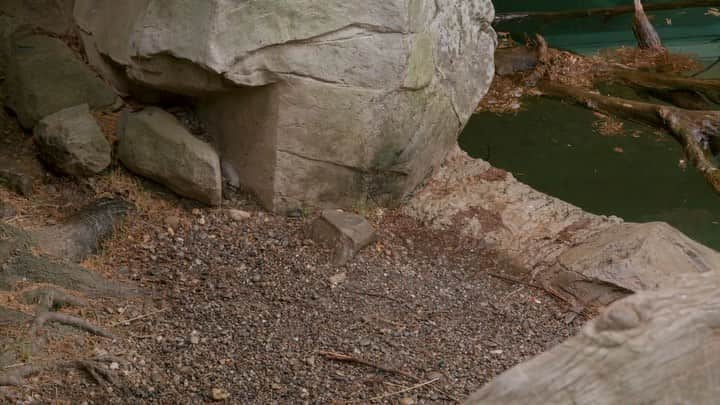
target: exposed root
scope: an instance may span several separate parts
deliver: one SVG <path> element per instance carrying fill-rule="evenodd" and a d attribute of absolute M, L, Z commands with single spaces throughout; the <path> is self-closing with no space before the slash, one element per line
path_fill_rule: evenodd
<path fill-rule="evenodd" d="M 60 308 L 68 306 L 81 307 L 86 305 L 87 301 L 71 294 L 60 288 L 48 286 L 43 286 L 24 292 L 22 296 L 25 302 L 38 305 L 41 311 L 45 311 L 56 310 Z"/>
<path fill-rule="evenodd" d="M 102 328 L 94 325 L 80 318 L 66 314 L 46 311 L 39 314 L 35 319 L 31 328 L 31 335 L 34 337 L 38 329 L 48 322 L 56 322 L 70 326 L 72 326 L 85 331 L 89 333 L 104 337 L 111 339 L 116 339 L 116 336 Z"/>
<path fill-rule="evenodd" d="M 35 365 L 24 365 L 22 366 L 14 367 L 0 374 L 0 386 L 19 386 L 23 384 L 24 379 L 30 376 L 37 374 L 42 371 L 43 371 L 44 367 Z"/>
<path fill-rule="evenodd" d="M 98 385 L 107 385 L 108 383 L 114 386 L 119 386 L 116 374 L 106 366 L 108 363 L 119 362 L 118 358 L 111 356 L 106 356 L 80 360 L 63 361 L 44 364 L 29 364 L 10 368 L 0 373 L 0 387 L 7 386 L 19 386 L 23 385 L 26 378 L 39 373 L 67 369 L 78 369 L 86 372 Z"/>

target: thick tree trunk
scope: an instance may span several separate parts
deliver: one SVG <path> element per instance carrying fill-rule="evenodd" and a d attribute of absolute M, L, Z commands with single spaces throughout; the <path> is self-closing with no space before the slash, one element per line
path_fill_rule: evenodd
<path fill-rule="evenodd" d="M 657 51 L 665 51 L 661 39 L 645 13 L 641 0 L 634 0 L 634 8 L 635 8 L 632 28 L 638 43 L 639 48 Z"/>
<path fill-rule="evenodd" d="M 679 404 L 717 404 L 720 394 L 720 278 L 714 271 L 699 275 L 689 275 L 678 278 L 674 287 L 651 292 L 641 292 L 614 303 L 584 327 L 581 333 L 549 351 L 542 354 L 505 372 L 472 396 L 465 404 Z"/>
<path fill-rule="evenodd" d="M 641 122 L 668 130 L 683 147 L 688 158 L 701 173 L 716 192 L 720 194 L 720 171 L 711 160 L 711 145 L 715 143 L 720 131 L 720 111 L 697 111 L 687 110 L 675 107 L 639 102 L 613 97 L 604 96 L 580 88 L 544 81 L 539 83 L 539 88 L 545 95 L 559 98 L 583 105 L 593 110 Z"/>

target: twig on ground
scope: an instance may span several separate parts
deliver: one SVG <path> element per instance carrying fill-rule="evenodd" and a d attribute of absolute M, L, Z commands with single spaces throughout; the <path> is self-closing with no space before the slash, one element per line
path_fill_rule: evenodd
<path fill-rule="evenodd" d="M 431 380 L 426 381 L 404 389 L 379 396 L 375 397 L 369 399 L 369 401 L 375 401 L 383 399 L 397 395 L 409 392 L 431 384 L 438 381 L 440 378 L 438 377 Z"/>
<path fill-rule="evenodd" d="M 170 308 L 164 308 L 144 314 L 125 320 L 115 322 L 110 325 L 113 327 L 119 325 L 127 325 L 132 322 L 138 320 L 143 319 L 166 311 Z"/>
<path fill-rule="evenodd" d="M 400 375 L 408 378 L 416 382 L 422 381 L 418 377 L 403 371 L 389 368 L 352 356 L 340 353 L 327 351 L 319 351 L 318 354 L 330 360 L 340 361 L 345 362 L 358 364 L 373 368 L 387 373 Z"/>

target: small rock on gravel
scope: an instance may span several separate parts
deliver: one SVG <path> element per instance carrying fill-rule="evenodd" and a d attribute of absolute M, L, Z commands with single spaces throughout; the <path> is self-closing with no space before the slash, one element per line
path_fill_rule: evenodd
<path fill-rule="evenodd" d="M 313 222 L 311 231 L 312 237 L 316 242 L 326 245 L 334 250 L 333 263 L 337 265 L 344 265 L 358 253 L 363 248 L 373 242 L 376 238 L 375 230 L 369 222 L 361 216 L 356 214 L 335 210 L 325 210 L 318 219 Z"/>
<path fill-rule="evenodd" d="M 218 401 L 222 401 L 226 400 L 230 398 L 230 393 L 226 390 L 222 388 L 213 388 L 211 391 L 211 396 L 213 400 Z"/>
<path fill-rule="evenodd" d="M 238 221 L 242 221 L 251 218 L 251 214 L 249 212 L 237 209 L 229 209 L 228 214 L 233 220 Z"/>

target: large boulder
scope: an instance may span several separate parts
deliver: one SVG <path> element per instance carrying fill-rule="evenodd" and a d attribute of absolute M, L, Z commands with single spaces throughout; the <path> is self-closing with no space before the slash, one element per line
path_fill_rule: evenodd
<path fill-rule="evenodd" d="M 253 190 L 268 207 L 277 210 L 293 209 L 307 203 L 323 206 L 352 206 L 369 196 L 376 201 L 396 200 L 415 187 L 444 157 L 489 86 L 494 73 L 493 56 L 496 38 L 490 24 L 495 13 L 490 0 L 375 0 L 357 2 L 343 0 L 278 2 L 254 0 L 207 1 L 173 0 L 140 0 L 119 2 L 112 0 L 77 0 L 75 12 L 90 62 L 121 91 L 130 92 L 141 87 L 195 97 L 225 160 L 235 168 L 241 183 Z"/>
<path fill-rule="evenodd" d="M 211 205 L 219 205 L 221 201 L 221 175 L 219 158 L 213 147 L 190 134 L 173 115 L 158 108 L 151 107 L 136 113 L 127 113 L 123 115 L 119 124 L 118 156 L 121 161 L 129 170 L 166 186 L 180 195 L 198 200 Z"/>
<path fill-rule="evenodd" d="M 67 34 L 74 30 L 75 26 L 72 13 L 75 0 L 2 0 L 0 3 L 0 15 L 11 17 L 20 24 L 34 26 L 55 34 Z"/>
<path fill-rule="evenodd" d="M 6 105 L 16 113 L 22 126 L 31 129 L 42 118 L 63 109 L 87 103 L 93 108 L 109 108 L 116 104 L 118 98 L 111 88 L 103 81 L 87 66 L 76 58 L 75 54 L 60 39 L 39 35 L 34 35 L 14 40 L 8 65 L 5 85 Z"/>
<path fill-rule="evenodd" d="M 41 158 L 52 167 L 65 174 L 77 177 L 91 176 L 102 171 L 110 165 L 112 149 L 93 116 L 91 115 L 87 103 L 79 106 L 68 108 L 43 118 L 35 127 L 34 134 L 41 153 Z"/>

